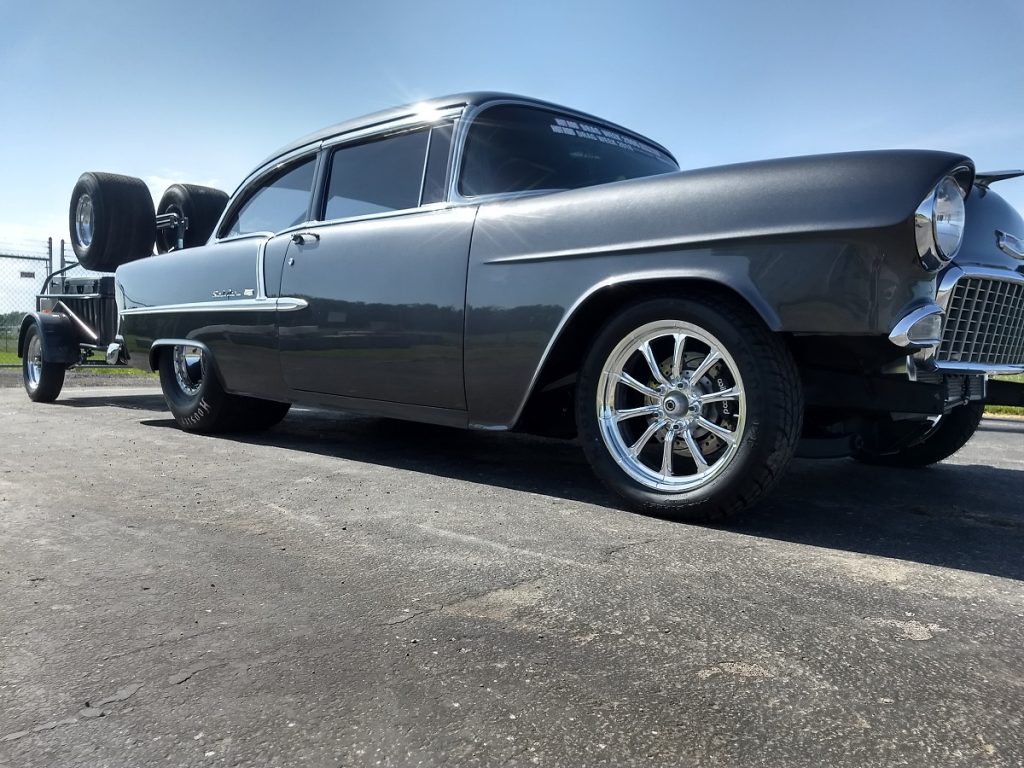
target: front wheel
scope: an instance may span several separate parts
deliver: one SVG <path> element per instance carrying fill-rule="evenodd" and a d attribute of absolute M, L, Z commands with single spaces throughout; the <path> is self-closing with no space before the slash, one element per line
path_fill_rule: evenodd
<path fill-rule="evenodd" d="M 65 366 L 58 363 L 48 363 L 43 360 L 41 331 L 38 325 L 32 324 L 27 329 L 24 341 L 24 352 L 22 360 L 23 384 L 30 399 L 35 402 L 53 402 L 58 397 L 65 379 Z"/>
<path fill-rule="evenodd" d="M 598 335 L 580 373 L 577 396 L 577 421 L 584 451 L 598 477 L 633 508 L 694 522 L 721 519 L 752 505 L 773 488 L 792 458 L 801 431 L 802 396 L 797 369 L 787 348 L 748 308 L 722 298 L 656 298 L 632 305 L 613 317 Z"/>
<path fill-rule="evenodd" d="M 894 422 L 882 437 L 883 445 L 860 449 L 853 457 L 860 462 L 871 465 L 907 468 L 919 468 L 939 462 L 955 454 L 970 440 L 979 426 L 984 413 L 984 402 L 973 402 L 953 408 L 949 413 L 922 425 L 915 425 L 919 432 L 915 435 L 897 434 L 898 422 Z M 883 444 L 888 439 L 889 445 Z"/>

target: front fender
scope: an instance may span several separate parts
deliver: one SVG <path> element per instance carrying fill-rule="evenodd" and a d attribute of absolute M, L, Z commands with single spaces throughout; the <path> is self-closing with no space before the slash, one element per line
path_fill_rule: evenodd
<path fill-rule="evenodd" d="M 81 352 L 77 332 L 68 316 L 46 312 L 36 312 L 26 315 L 21 324 L 16 352 L 20 358 L 24 357 L 24 344 L 28 328 L 35 324 L 40 330 L 43 362 L 71 365 L 81 362 Z"/>

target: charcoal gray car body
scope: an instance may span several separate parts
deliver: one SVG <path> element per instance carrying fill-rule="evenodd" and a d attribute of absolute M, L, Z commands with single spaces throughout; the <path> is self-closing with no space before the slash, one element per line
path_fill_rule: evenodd
<path fill-rule="evenodd" d="M 1006 243 L 1024 237 L 1024 220 L 975 173 L 973 162 L 963 155 L 923 150 L 874 151 L 792 158 L 681 172 L 667 149 L 621 126 L 563 107 L 507 94 L 471 93 L 390 110 L 323 130 L 274 153 L 237 188 L 207 245 L 130 261 L 116 271 L 124 347 L 130 365 L 156 370 L 162 350 L 188 344 L 201 351 L 227 393 L 275 401 L 304 402 L 461 427 L 572 434 L 575 388 L 589 348 L 602 326 L 624 307 L 658 297 L 709 296 L 749 312 L 789 351 L 800 374 L 805 444 L 855 449 L 885 422 L 942 418 L 957 406 L 983 400 L 987 375 L 1024 370 L 1023 262 Z M 468 187 L 467 145 L 479 120 L 508 105 L 537 111 L 555 132 L 630 151 L 657 173 L 569 189 L 523 188 L 478 194 Z M 374 140 L 419 133 L 426 136 L 419 198 L 405 208 L 331 218 L 332 154 L 340 148 L 372 146 Z M 929 224 L 921 206 L 946 178 L 966 200 L 966 226 L 954 259 L 928 267 L 920 237 Z M 271 231 L 246 232 L 240 222 L 258 190 L 294 171 L 310 184 L 302 215 Z M 966 299 L 978 300 L 978 280 L 994 291 L 985 317 L 956 331 L 949 318 Z M 906 335 L 916 321 L 931 316 L 946 320 L 947 346 Z M 489 173 L 541 173 L 514 159 L 490 158 Z"/>

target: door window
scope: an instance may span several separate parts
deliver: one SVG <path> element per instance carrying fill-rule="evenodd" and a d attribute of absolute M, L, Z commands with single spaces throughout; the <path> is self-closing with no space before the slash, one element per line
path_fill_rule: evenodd
<path fill-rule="evenodd" d="M 315 166 L 315 157 L 311 157 L 261 183 L 232 218 L 231 222 L 223 236 L 229 236 L 260 232 L 278 232 L 306 221 L 308 217 Z"/>
<path fill-rule="evenodd" d="M 413 208 L 419 205 L 430 130 L 413 131 L 365 143 L 340 147 L 332 155 L 324 215 L 325 221 Z"/>

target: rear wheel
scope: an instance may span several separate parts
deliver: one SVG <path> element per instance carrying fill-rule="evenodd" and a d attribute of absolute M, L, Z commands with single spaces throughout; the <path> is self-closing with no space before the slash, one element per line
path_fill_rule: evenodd
<path fill-rule="evenodd" d="M 905 426 L 897 435 L 896 430 L 898 423 L 893 423 L 891 433 L 882 437 L 883 443 L 887 438 L 891 444 L 858 450 L 853 457 L 860 462 L 873 465 L 909 468 L 922 467 L 942 461 L 959 451 L 972 437 L 980 424 L 984 411 L 984 402 L 972 402 L 958 407 L 934 421 L 916 426 L 916 433 L 907 434 Z"/>
<path fill-rule="evenodd" d="M 162 350 L 159 359 L 159 375 L 165 400 L 177 423 L 184 430 L 204 433 L 264 430 L 279 422 L 288 412 L 289 404 L 230 394 L 225 391 L 204 348 L 191 345 L 176 345 Z"/>
<path fill-rule="evenodd" d="M 583 366 L 578 383 L 577 420 L 584 450 L 598 477 L 633 508 L 692 521 L 718 520 L 752 505 L 773 487 L 792 458 L 800 433 L 802 400 L 797 370 L 787 348 L 746 308 L 720 298 L 665 298 L 645 301 L 627 308 L 612 319 L 599 334 Z"/>
<path fill-rule="evenodd" d="M 24 386 L 30 399 L 36 402 L 53 402 L 58 396 L 65 380 L 65 365 L 43 362 L 41 333 L 38 325 L 33 324 L 28 327 L 24 341 L 22 364 Z"/>

